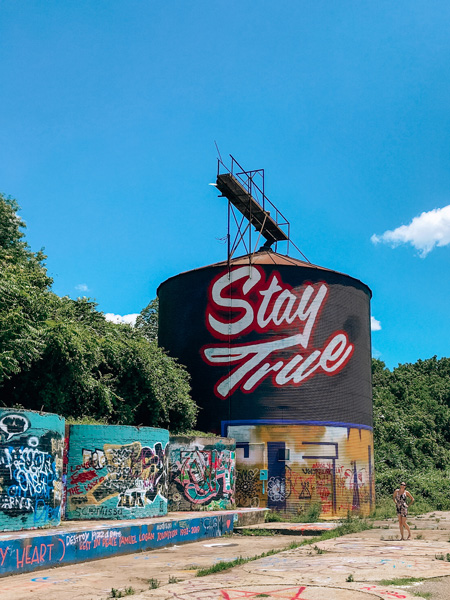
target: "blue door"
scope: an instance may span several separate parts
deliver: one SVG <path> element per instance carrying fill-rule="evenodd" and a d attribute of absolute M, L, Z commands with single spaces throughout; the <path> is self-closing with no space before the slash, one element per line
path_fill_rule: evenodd
<path fill-rule="evenodd" d="M 285 442 L 267 442 L 268 458 L 268 479 L 267 488 L 268 500 L 267 507 L 276 510 L 285 510 L 286 506 L 286 491 L 285 462 L 279 460 L 280 454 L 284 456 L 285 446 Z"/>

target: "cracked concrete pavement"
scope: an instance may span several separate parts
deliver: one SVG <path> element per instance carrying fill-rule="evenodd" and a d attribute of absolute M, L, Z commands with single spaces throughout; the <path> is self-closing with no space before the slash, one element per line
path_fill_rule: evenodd
<path fill-rule="evenodd" d="M 374 529 L 320 542 L 312 540 L 312 544 L 289 550 L 247 563 L 224 572 L 196 578 L 196 569 L 241 556 L 250 557 L 272 549 L 279 549 L 306 538 L 294 535 L 243 536 L 235 535 L 176 546 L 139 554 L 134 554 L 4 578 L 0 585 L 0 600 L 67 600 L 75 598 L 90 600 L 105 600 L 110 597 L 113 588 L 122 592 L 131 587 L 136 600 L 239 600 L 243 598 L 262 598 L 290 600 L 360 600 L 374 598 L 410 600 L 422 597 L 440 600 L 450 599 L 450 543 L 450 512 L 438 512 L 409 519 L 413 535 L 411 540 L 400 542 L 396 518 L 377 521 Z M 423 579 L 403 586 L 394 584 L 400 578 Z M 155 589 L 149 589 L 152 579 L 160 585 Z"/>

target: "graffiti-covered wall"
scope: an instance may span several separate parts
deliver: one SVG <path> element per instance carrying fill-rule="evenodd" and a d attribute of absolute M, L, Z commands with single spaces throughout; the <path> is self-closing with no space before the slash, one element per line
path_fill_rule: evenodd
<path fill-rule="evenodd" d="M 66 515 L 68 519 L 123 519 L 162 515 L 167 514 L 168 460 L 168 444 L 169 434 L 167 430 L 146 427 L 73 425 L 69 431 L 69 443 L 67 473 L 67 492 Z"/>
<path fill-rule="evenodd" d="M 196 437 L 170 436 L 170 461 L 169 510 L 173 511 L 194 510 L 209 510 L 228 509 L 234 507 L 235 479 L 235 441 L 230 439 L 215 437 L 200 438 Z"/>
<path fill-rule="evenodd" d="M 61 480 L 64 438 L 64 419 L 54 414 L 40 413 L 7 409 L 0 409 L 0 531 L 16 530 L 54 526 L 60 524 L 62 488 Z"/>
<path fill-rule="evenodd" d="M 346 516 L 348 511 L 360 515 L 368 515 L 374 504 L 373 439 L 371 428 L 298 424 L 272 426 L 268 425 L 228 426 L 228 434 L 236 439 L 237 474 L 236 487 L 236 504 L 242 507 L 264 507 L 296 514 L 306 513 L 313 503 L 321 506 L 321 518 Z"/>

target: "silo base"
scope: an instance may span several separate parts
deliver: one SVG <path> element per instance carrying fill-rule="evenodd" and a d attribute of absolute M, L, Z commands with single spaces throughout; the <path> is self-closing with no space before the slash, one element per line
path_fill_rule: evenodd
<path fill-rule="evenodd" d="M 236 502 L 239 507 L 263 507 L 287 513 L 325 519 L 345 517 L 349 512 L 354 515 L 367 516 L 375 506 L 373 452 L 373 433 L 371 428 L 363 425 L 317 422 L 285 422 L 265 420 L 248 422 L 230 421 L 222 424 L 225 433 L 236 440 Z"/>

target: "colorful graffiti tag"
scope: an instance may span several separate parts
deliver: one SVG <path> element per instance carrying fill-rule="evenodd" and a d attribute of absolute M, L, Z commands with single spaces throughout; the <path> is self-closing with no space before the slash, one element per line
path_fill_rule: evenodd
<path fill-rule="evenodd" d="M 242 440 L 248 437 L 248 442 L 238 442 L 237 455 L 236 502 L 241 507 L 260 506 L 297 514 L 306 512 L 314 504 L 319 505 L 322 518 L 346 515 L 348 511 L 363 515 L 370 514 L 374 501 L 373 441 L 372 430 L 354 427 L 330 427 L 304 424 L 284 426 L 229 426 L 228 434 Z M 266 486 L 260 479 L 260 469 L 268 469 Z M 265 450 L 261 454 L 261 441 Z"/>
<path fill-rule="evenodd" d="M 217 537 L 233 531 L 233 514 L 227 514 L 192 519 L 154 523 L 139 522 L 135 525 L 97 528 L 89 530 L 50 532 L 46 535 L 33 536 L 28 538 L 23 537 L 5 540 L 0 539 L 0 575 L 15 574 L 45 568 L 92 560 L 157 548 L 172 544 L 179 544 L 207 538 Z"/>
<path fill-rule="evenodd" d="M 225 441 L 228 447 L 224 447 L 224 441 L 220 441 L 216 447 L 210 441 L 206 446 L 201 443 L 208 440 L 198 439 L 183 443 L 184 438 L 171 437 L 169 510 L 198 510 L 204 507 L 220 509 L 231 508 L 234 504 L 235 480 L 235 442 Z"/>
<path fill-rule="evenodd" d="M 92 435 L 96 432 L 75 430 L 71 426 L 69 446 L 69 458 L 67 478 L 67 518 L 133 518 L 167 513 L 168 477 L 168 439 L 144 445 L 144 440 L 121 444 L 101 443 L 93 442 Z M 116 427 L 115 433 L 109 428 L 109 439 L 120 438 L 120 433 L 130 436 L 136 428 Z M 163 437 L 168 438 L 168 431 L 142 427 L 140 435 L 144 438 L 151 435 L 144 430 L 164 433 Z"/>
<path fill-rule="evenodd" d="M 62 484 L 61 480 L 64 437 L 64 419 L 55 415 L 26 412 L 15 412 L 0 410 L 0 530 L 12 530 L 41 527 L 59 524 L 60 520 L 62 492 Z"/>

